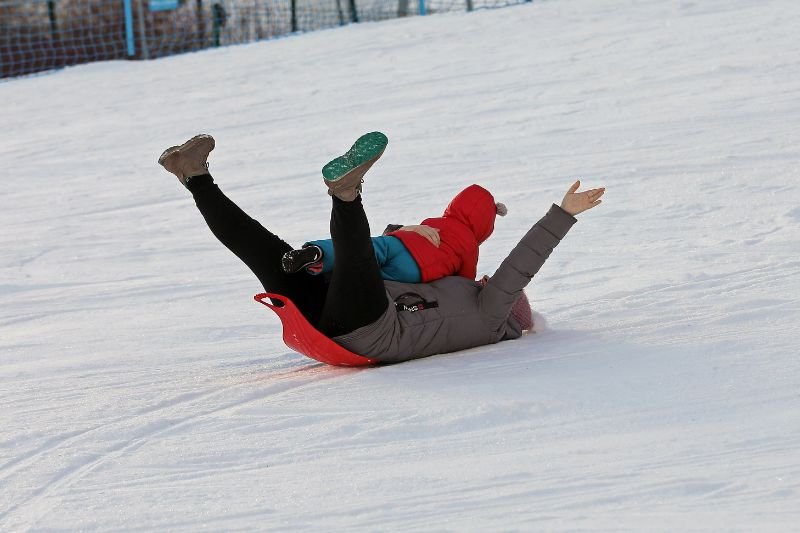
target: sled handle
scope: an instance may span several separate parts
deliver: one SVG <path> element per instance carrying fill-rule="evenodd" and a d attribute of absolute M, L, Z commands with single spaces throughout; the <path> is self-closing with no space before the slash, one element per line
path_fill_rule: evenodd
<path fill-rule="evenodd" d="M 280 295 L 272 293 L 261 293 L 254 296 L 254 300 L 266 306 L 272 310 L 277 314 L 280 314 L 280 309 L 286 305 L 285 299 L 284 301 Z M 279 304 L 274 304 L 266 300 L 269 299 L 275 300 Z"/>

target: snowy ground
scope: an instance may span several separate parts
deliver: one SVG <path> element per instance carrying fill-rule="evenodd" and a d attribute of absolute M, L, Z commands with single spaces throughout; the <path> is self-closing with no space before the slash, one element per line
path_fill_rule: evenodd
<path fill-rule="evenodd" d="M 0 530 L 252 530 L 445 531 L 634 530 L 791 531 L 800 519 L 800 364 L 797 357 L 800 283 L 800 129 L 800 4 L 794 0 L 562 0 L 497 10 L 368 24 L 143 63 L 107 62 L 0 84 L 0 159 L 3 171 L 0 217 Z M 498 345 L 369 370 L 336 369 L 302 358 L 282 345 L 278 320 L 250 297 L 262 287 L 209 233 L 184 189 L 154 162 L 163 149 L 202 131 L 218 139 L 210 167 L 228 195 L 291 243 L 326 235 L 328 198 L 319 176 L 321 165 L 365 131 L 386 131 L 391 145 L 365 183 L 365 200 L 374 229 L 439 213 L 453 194 L 472 181 L 488 186 L 511 210 L 482 250 L 479 272 L 489 272 L 576 176 L 608 190 L 603 206 L 583 216 L 527 291 L 551 325 L 546 332 Z"/>

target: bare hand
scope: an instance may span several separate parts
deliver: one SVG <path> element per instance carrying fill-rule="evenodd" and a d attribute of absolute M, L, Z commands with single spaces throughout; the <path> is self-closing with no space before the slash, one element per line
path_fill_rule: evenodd
<path fill-rule="evenodd" d="M 561 208 L 572 216 L 576 215 L 592 208 L 598 205 L 602 202 L 601 198 L 605 192 L 605 188 L 600 188 L 592 189 L 578 193 L 577 190 L 581 184 L 579 179 L 570 188 L 564 197 L 561 204 Z"/>
<path fill-rule="evenodd" d="M 411 231 L 417 233 L 425 238 L 432 243 L 435 247 L 439 247 L 440 243 L 439 229 L 424 225 L 410 225 L 401 227 L 396 231 Z"/>

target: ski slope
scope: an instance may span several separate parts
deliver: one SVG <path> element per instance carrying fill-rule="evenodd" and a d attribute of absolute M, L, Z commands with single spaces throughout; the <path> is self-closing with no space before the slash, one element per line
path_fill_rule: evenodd
<path fill-rule="evenodd" d="M 84 531 L 792 531 L 800 519 L 800 372 L 797 334 L 800 286 L 800 128 L 800 3 L 790 0 L 553 0 L 504 9 L 366 24 L 146 62 L 107 62 L 0 83 L 0 474 L 0 531 Z M 162 150 L 202 131 L 216 136 L 210 168 L 226 194 L 292 244 L 327 235 L 329 202 L 319 169 L 363 132 L 386 132 L 391 144 L 365 182 L 364 199 L 373 230 L 438 214 L 462 186 L 480 182 L 510 209 L 482 249 L 478 272 L 491 273 L 512 246 L 578 176 L 586 186 L 607 186 L 603 206 L 584 214 L 526 291 L 549 328 L 516 341 L 385 367 L 359 370 L 325 367 L 290 351 L 281 343 L 279 322 L 251 297 L 262 290 L 254 276 L 211 236 L 186 191 L 155 162 Z"/>

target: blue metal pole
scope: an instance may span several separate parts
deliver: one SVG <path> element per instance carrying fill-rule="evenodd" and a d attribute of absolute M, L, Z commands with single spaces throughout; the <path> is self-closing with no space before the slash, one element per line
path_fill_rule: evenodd
<path fill-rule="evenodd" d="M 426 15 L 426 9 L 425 0 L 419 0 L 419 15 L 423 15 L 422 16 Z"/>
<path fill-rule="evenodd" d="M 132 0 L 123 0 L 124 6 L 125 25 L 127 45 L 127 50 L 128 56 L 135 56 L 135 41 L 133 27 L 133 21 Z"/>

